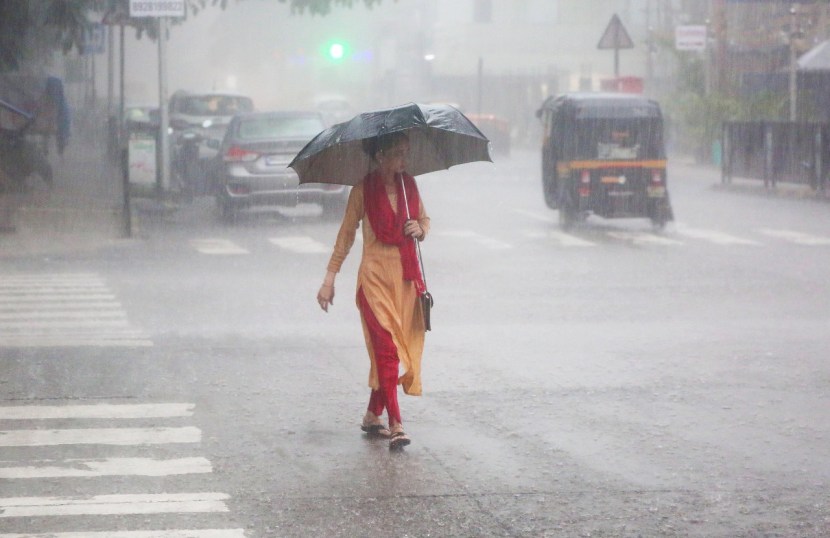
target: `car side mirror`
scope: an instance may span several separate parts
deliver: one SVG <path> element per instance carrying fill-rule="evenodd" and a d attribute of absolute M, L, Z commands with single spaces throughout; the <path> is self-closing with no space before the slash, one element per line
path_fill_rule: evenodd
<path fill-rule="evenodd" d="M 535 116 L 539 119 L 541 119 L 542 115 L 542 109 L 540 108 L 541 109 L 537 109 L 536 113 L 535 111 Z"/>

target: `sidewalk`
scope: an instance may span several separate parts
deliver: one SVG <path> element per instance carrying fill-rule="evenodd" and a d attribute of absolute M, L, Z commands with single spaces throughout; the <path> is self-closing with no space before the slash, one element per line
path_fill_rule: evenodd
<path fill-rule="evenodd" d="M 122 190 L 120 172 L 104 155 L 105 144 L 98 145 L 82 140 L 72 139 L 63 156 L 58 156 L 52 147 L 50 159 L 54 172 L 54 187 L 50 190 L 38 176 L 28 178 L 26 192 L 11 195 L 3 201 L 13 208 L 11 222 L 16 230 L 0 233 L 0 259 L 44 255 L 56 255 L 90 251 L 124 242 L 124 225 L 122 209 Z"/>
<path fill-rule="evenodd" d="M 721 169 L 714 165 L 696 163 L 693 159 L 685 158 L 674 158 L 669 161 L 670 168 L 690 170 L 694 170 L 696 175 L 702 179 L 711 182 L 713 189 L 718 191 L 776 198 L 813 200 L 825 202 L 830 202 L 830 192 L 822 192 L 814 189 L 808 185 L 802 184 L 778 182 L 775 187 L 765 187 L 763 179 L 759 178 L 733 177 L 729 183 L 722 183 Z"/>

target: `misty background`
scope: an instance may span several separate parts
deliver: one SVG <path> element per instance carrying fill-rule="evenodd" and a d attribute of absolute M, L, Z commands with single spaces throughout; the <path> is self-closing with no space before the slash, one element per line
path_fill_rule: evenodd
<path fill-rule="evenodd" d="M 564 1 L 536 0 L 442 2 L 435 0 L 385 0 L 371 9 L 358 2 L 351 8 L 335 5 L 328 16 L 292 13 L 289 5 L 270 0 L 246 0 L 230 2 L 225 10 L 212 6 L 171 27 L 168 48 L 168 92 L 228 90 L 250 96 L 258 109 L 312 108 L 317 100 L 331 96 L 347 100 L 356 111 L 410 102 L 450 102 L 471 113 L 493 114 L 509 120 L 515 142 L 535 142 L 537 123 L 533 113 L 544 98 L 559 91 L 600 88 L 601 81 L 614 75 L 613 51 L 597 50 L 597 45 L 612 16 L 617 13 L 637 46 L 631 50 L 620 50 L 621 75 L 645 77 L 649 60 L 643 47 L 649 17 L 656 17 L 662 10 L 641 1 L 623 0 Z M 127 29 L 125 91 L 127 104 L 158 104 L 158 44 L 146 38 L 136 39 L 135 32 Z M 107 92 L 106 55 L 97 55 L 96 93 L 100 96 Z M 328 49 L 334 42 L 343 45 L 343 58 L 331 59 Z"/>

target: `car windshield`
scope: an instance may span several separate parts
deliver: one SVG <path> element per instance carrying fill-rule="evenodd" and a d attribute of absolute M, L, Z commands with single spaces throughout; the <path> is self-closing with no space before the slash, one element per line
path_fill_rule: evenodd
<path fill-rule="evenodd" d="M 243 140 L 270 139 L 276 138 L 301 139 L 310 139 L 324 129 L 322 121 L 318 116 L 264 116 L 241 120 L 238 130 L 238 137 Z"/>
<path fill-rule="evenodd" d="M 192 96 L 185 98 L 182 102 L 179 112 L 190 115 L 201 116 L 233 115 L 239 113 L 249 112 L 253 111 L 253 104 L 250 98 L 239 96 L 217 96 Z"/>

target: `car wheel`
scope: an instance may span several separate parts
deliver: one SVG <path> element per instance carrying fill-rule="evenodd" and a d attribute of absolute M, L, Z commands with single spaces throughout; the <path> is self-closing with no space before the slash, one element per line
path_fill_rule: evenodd
<path fill-rule="evenodd" d="M 217 198 L 218 207 L 220 220 L 225 224 L 231 225 L 236 223 L 238 219 L 239 211 L 235 205 L 228 201 L 221 198 Z"/>

